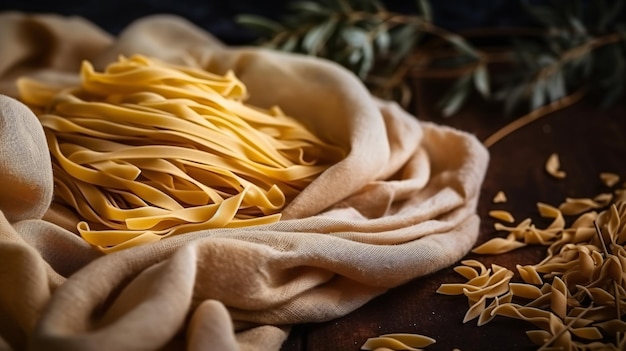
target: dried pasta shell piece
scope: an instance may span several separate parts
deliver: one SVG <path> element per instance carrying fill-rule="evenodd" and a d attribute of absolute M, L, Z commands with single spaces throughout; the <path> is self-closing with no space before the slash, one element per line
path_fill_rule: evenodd
<path fill-rule="evenodd" d="M 386 337 L 395 339 L 403 343 L 412 347 L 420 348 L 427 347 L 437 342 L 436 340 L 430 337 L 419 334 L 403 333 L 393 333 L 391 334 L 385 334 L 380 337 Z"/>
<path fill-rule="evenodd" d="M 565 221 L 562 214 L 560 210 L 555 207 L 549 205 L 544 203 L 538 202 L 537 205 L 538 210 L 541 216 L 545 218 L 554 218 L 554 221 L 550 224 L 546 230 L 553 231 L 559 231 L 564 229 L 565 225 Z"/>
<path fill-rule="evenodd" d="M 489 298 L 496 297 L 508 292 L 509 288 L 508 284 L 510 280 L 514 274 L 510 271 L 505 269 L 497 272 L 489 278 L 489 280 L 485 286 L 479 289 L 472 290 L 464 289 L 463 293 L 467 296 L 471 304 L 477 302 L 483 295 Z"/>
<path fill-rule="evenodd" d="M 477 247 L 472 250 L 473 253 L 482 254 L 486 254 L 495 255 L 504 253 L 509 252 L 522 247 L 526 246 L 526 244 L 522 242 L 500 238 L 493 238 Z"/>
<path fill-rule="evenodd" d="M 480 261 L 474 260 L 465 260 L 461 261 L 462 266 L 463 265 L 480 269 L 480 275 L 484 275 L 487 270 L 486 266 L 483 265 Z"/>
<path fill-rule="evenodd" d="M 562 319 L 567 315 L 567 308 L 569 292 L 565 283 L 558 277 L 554 277 L 552 285 L 551 309 L 554 313 Z"/>
<path fill-rule="evenodd" d="M 488 213 L 490 217 L 503 221 L 510 223 L 516 222 L 515 221 L 515 220 L 511 213 L 508 212 L 503 210 L 493 210 Z"/>
<path fill-rule="evenodd" d="M 502 191 L 498 191 L 492 200 L 493 203 L 503 203 L 507 202 L 507 198 L 505 193 Z"/>
<path fill-rule="evenodd" d="M 526 321 L 544 330 L 548 330 L 550 326 L 550 317 L 552 314 L 548 311 L 533 307 L 520 306 L 520 305 L 512 303 L 506 303 L 508 304 L 503 304 L 495 308 L 492 313 L 496 315 L 519 319 Z"/>
<path fill-rule="evenodd" d="M 578 215 L 588 211 L 602 207 L 602 205 L 592 199 L 588 198 L 566 198 L 565 202 L 560 205 L 559 208 L 563 214 L 568 215 Z"/>
<path fill-rule="evenodd" d="M 543 281 L 534 267 L 529 265 L 522 266 L 520 265 L 516 265 L 517 270 L 521 277 L 526 283 L 538 285 L 543 284 Z"/>
<path fill-rule="evenodd" d="M 483 287 L 487 285 L 490 277 L 491 271 L 491 269 L 487 269 L 485 272 L 478 276 L 468 281 L 467 284 L 473 286 L 471 287 L 479 288 Z"/>
<path fill-rule="evenodd" d="M 393 350 L 421 351 L 421 349 L 409 346 L 398 340 L 390 337 L 381 337 L 368 338 L 365 343 L 361 346 L 361 350 L 375 350 L 381 348 L 387 348 Z"/>
<path fill-rule="evenodd" d="M 557 218 L 560 213 L 560 212 L 557 208 L 541 202 L 538 202 L 537 205 L 538 210 L 541 216 L 545 218 Z"/>
<path fill-rule="evenodd" d="M 612 202 L 613 198 L 613 194 L 611 193 L 601 193 L 597 195 L 592 199 L 600 206 L 598 207 L 603 207 L 608 205 Z"/>
<path fill-rule="evenodd" d="M 618 189 L 614 191 L 614 202 L 626 202 L 626 189 Z"/>
<path fill-rule="evenodd" d="M 571 228 L 575 229 L 582 228 L 591 228 L 593 227 L 593 223 L 597 218 L 598 214 L 594 211 L 590 211 L 580 215 L 576 220 L 572 223 Z"/>
<path fill-rule="evenodd" d="M 577 285 L 577 288 L 585 292 L 587 296 L 588 296 L 593 300 L 594 304 L 598 306 L 609 305 L 613 306 L 615 303 L 615 296 L 606 290 L 602 288 L 594 287 L 590 288 L 583 286 Z"/>
<path fill-rule="evenodd" d="M 548 332 L 544 330 L 528 330 L 530 331 L 526 331 L 526 333 L 529 338 L 534 344 L 539 345 L 544 345 L 547 341 L 551 339 L 552 335 Z"/>
<path fill-rule="evenodd" d="M 529 229 L 532 224 L 531 218 L 527 218 L 514 227 L 506 226 L 498 222 L 494 223 L 494 229 L 498 231 L 505 231 L 513 234 L 516 240 L 520 240 L 524 238 L 525 232 Z"/>
<path fill-rule="evenodd" d="M 599 329 L 595 327 L 583 327 L 581 328 L 574 328 L 570 329 L 572 334 L 573 334 L 578 337 L 581 338 L 589 340 L 599 340 L 603 338 L 603 336 Z"/>
<path fill-rule="evenodd" d="M 566 177 L 566 172 L 560 170 L 560 162 L 559 157 L 557 153 L 552 153 L 547 160 L 545 165 L 545 169 L 548 173 L 549 174 L 555 178 L 560 179 L 562 179 Z"/>
<path fill-rule="evenodd" d="M 482 295 L 480 299 L 469 308 L 466 313 L 463 320 L 463 323 L 466 323 L 480 316 L 483 311 L 485 310 L 486 306 L 486 295 Z"/>
<path fill-rule="evenodd" d="M 621 320 L 615 319 L 613 319 L 602 322 L 593 324 L 596 326 L 600 328 L 606 332 L 606 333 L 614 335 L 614 334 L 618 332 L 622 333 L 626 332 L 626 322 Z"/>
<path fill-rule="evenodd" d="M 532 226 L 523 233 L 523 242 L 527 244 L 543 245 L 545 246 L 550 244 L 556 237 L 557 232 L 549 230 L 542 230 Z"/>
<path fill-rule="evenodd" d="M 493 314 L 493 310 L 502 304 L 506 304 L 511 302 L 513 296 L 510 291 L 502 296 L 496 296 L 489 306 L 485 308 L 478 318 L 477 326 L 481 326 L 486 324 L 492 320 L 496 316 Z"/>
<path fill-rule="evenodd" d="M 469 280 L 477 277 L 478 276 L 478 272 L 473 268 L 468 266 L 457 266 L 453 268 L 455 272 L 461 275 L 465 278 Z"/>
<path fill-rule="evenodd" d="M 540 289 L 533 285 L 528 284 L 514 283 L 510 283 L 509 286 L 511 293 L 515 296 L 530 299 L 536 299 L 543 295 Z"/>
<path fill-rule="evenodd" d="M 619 236 L 619 232 L 621 223 L 619 212 L 614 203 L 607 211 L 603 211 L 597 218 L 597 223 L 601 228 L 605 227 L 606 228 L 611 239 L 613 242 Z"/>
<path fill-rule="evenodd" d="M 451 283 L 449 284 L 441 284 L 439 288 L 435 292 L 440 294 L 447 295 L 460 295 L 464 294 L 464 291 L 471 289 L 475 290 L 479 290 L 481 288 L 468 284 Z"/>
<path fill-rule="evenodd" d="M 617 174 L 609 172 L 601 172 L 599 176 L 602 182 L 608 187 L 612 187 L 616 185 L 619 182 L 620 178 Z"/>
<path fill-rule="evenodd" d="M 589 319 L 583 318 L 579 316 L 575 317 L 570 317 L 568 316 L 563 320 L 565 324 L 570 326 L 573 328 L 580 328 L 589 326 L 594 323 L 594 321 Z"/>

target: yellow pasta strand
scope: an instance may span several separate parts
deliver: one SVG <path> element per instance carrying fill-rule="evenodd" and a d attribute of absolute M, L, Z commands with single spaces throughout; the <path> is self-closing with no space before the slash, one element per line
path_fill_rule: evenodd
<path fill-rule="evenodd" d="M 21 78 L 18 85 L 22 100 L 38 113 L 52 157 L 57 198 L 74 208 L 85 219 L 76 227 L 82 237 L 106 253 L 158 240 L 172 235 L 207 229 L 260 225 L 278 221 L 282 210 L 295 196 L 328 167 L 345 157 L 347 151 L 324 141 L 276 107 L 267 110 L 248 105 L 244 102 L 248 95 L 245 85 L 230 71 L 222 76 L 198 69 L 168 64 L 139 55 L 113 62 L 102 72 L 96 72 L 90 63 L 84 62 L 81 69 L 81 86 L 64 89 Z"/>

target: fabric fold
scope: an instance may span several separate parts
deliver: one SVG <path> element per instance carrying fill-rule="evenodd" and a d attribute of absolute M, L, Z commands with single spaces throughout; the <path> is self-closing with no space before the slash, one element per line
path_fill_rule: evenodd
<path fill-rule="evenodd" d="M 252 48 L 227 48 L 209 34 L 176 16 L 153 16 L 138 20 L 114 39 L 83 19 L 0 12 L 0 40 L 9 50 L 0 51 L 0 94 L 0 152 L 0 262 L 0 314 L 0 345 L 17 350 L 96 350 L 115 349 L 134 350 L 209 349 L 232 350 L 279 350 L 292 324 L 325 321 L 346 315 L 391 288 L 453 264 L 469 251 L 477 238 L 479 222 L 475 209 L 488 161 L 487 151 L 471 134 L 418 120 L 394 103 L 373 98 L 353 74 L 333 63 L 319 59 Z M 140 54 L 221 74 L 230 70 L 248 87 L 250 104 L 265 108 L 275 105 L 304 124 L 322 138 L 350 150 L 346 158 L 331 166 L 302 191 L 283 211 L 283 219 L 276 223 L 235 229 L 216 229 L 197 231 L 105 255 L 90 246 L 76 233 L 77 213 L 53 198 L 52 168 L 41 126 L 35 116 L 18 100 L 15 79 L 24 76 L 62 86 L 77 84 L 80 61 L 88 60 L 100 69 L 120 55 Z"/>

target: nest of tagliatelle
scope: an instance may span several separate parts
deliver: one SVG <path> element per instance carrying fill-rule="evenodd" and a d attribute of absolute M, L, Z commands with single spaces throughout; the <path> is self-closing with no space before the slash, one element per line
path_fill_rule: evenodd
<path fill-rule="evenodd" d="M 265 110 L 246 104 L 247 88 L 231 71 L 222 76 L 197 69 L 169 64 L 137 54 L 129 58 L 121 57 L 102 72 L 96 72 L 88 61 L 81 66 L 81 86 L 61 89 L 23 78 L 18 83 L 22 99 L 38 113 L 52 157 L 57 197 L 77 211 L 84 219 L 77 228 L 85 240 L 107 252 L 157 240 L 172 235 L 205 229 L 241 227 L 276 222 L 280 217 L 280 211 L 304 188 L 324 170 L 345 157 L 347 151 L 320 139 L 294 118 L 287 116 L 277 107 Z"/>

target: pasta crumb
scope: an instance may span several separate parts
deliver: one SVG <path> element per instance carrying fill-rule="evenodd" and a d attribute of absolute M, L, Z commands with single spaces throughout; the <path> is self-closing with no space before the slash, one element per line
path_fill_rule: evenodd
<path fill-rule="evenodd" d="M 503 203 L 507 202 L 507 198 L 505 193 L 503 191 L 499 191 L 494 197 L 492 201 L 494 203 Z"/>
<path fill-rule="evenodd" d="M 560 169 L 560 162 L 559 157 L 557 153 L 552 153 L 549 157 L 547 161 L 546 160 L 545 168 L 548 174 L 549 174 L 555 178 L 560 179 L 562 179 L 566 177 L 566 172 Z"/>
<path fill-rule="evenodd" d="M 620 178 L 617 174 L 608 172 L 601 172 L 599 176 L 603 183 L 608 187 L 612 187 L 616 185 L 619 182 Z"/>

